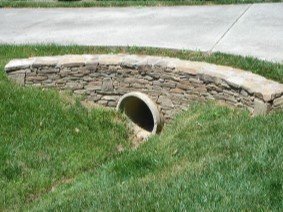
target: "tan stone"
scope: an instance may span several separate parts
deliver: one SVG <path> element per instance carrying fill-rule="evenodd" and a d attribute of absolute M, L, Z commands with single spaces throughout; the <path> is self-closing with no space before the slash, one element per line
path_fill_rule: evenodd
<path fill-rule="evenodd" d="M 27 76 L 26 79 L 28 81 L 42 81 L 48 79 L 48 76 L 43 76 L 38 75 L 34 76 Z"/>
<path fill-rule="evenodd" d="M 68 88 L 79 93 L 84 93 L 90 97 L 99 93 L 104 95 L 106 99 L 100 99 L 100 103 L 109 106 L 113 104 L 112 95 L 120 95 L 135 90 L 150 94 L 154 100 L 158 101 L 161 107 L 167 111 L 176 111 L 179 107 L 194 99 L 196 100 L 219 99 L 235 106 L 239 105 L 244 106 L 251 110 L 256 114 L 264 114 L 273 108 L 280 107 L 283 103 L 283 85 L 250 72 L 238 69 L 201 62 L 196 62 L 188 61 L 172 58 L 151 56 L 129 55 L 65 55 L 63 56 L 28 58 L 30 59 L 12 60 L 6 65 L 5 69 L 9 77 L 21 84 L 44 86 L 56 86 L 60 89 Z"/>
<path fill-rule="evenodd" d="M 282 106 L 283 104 L 283 96 L 280 97 L 275 99 L 274 99 L 273 103 L 274 107 Z"/>
<path fill-rule="evenodd" d="M 34 61 L 34 59 L 30 58 L 28 59 L 16 59 L 12 60 L 5 66 L 5 70 L 6 72 L 10 72 L 14 70 L 26 69 L 32 66 L 32 65 Z"/>
<path fill-rule="evenodd" d="M 179 88 L 175 88 L 170 90 L 171 92 L 181 94 L 179 93 L 184 93 L 184 90 Z"/>
<path fill-rule="evenodd" d="M 66 88 L 69 89 L 74 90 L 78 90 L 83 88 L 83 85 L 81 83 L 75 82 L 67 82 L 66 84 Z"/>
<path fill-rule="evenodd" d="M 134 68 L 138 68 L 136 67 L 147 65 L 147 57 L 145 56 L 130 55 L 126 55 L 122 58 L 121 65 L 121 66 L 125 67 Z"/>
<path fill-rule="evenodd" d="M 13 81 L 18 84 L 23 85 L 25 84 L 25 73 L 19 73 L 17 74 L 13 74 L 9 75 L 9 78 Z"/>
<path fill-rule="evenodd" d="M 62 67 L 69 67 L 80 66 L 85 65 L 85 57 L 84 59 L 83 55 L 67 55 L 60 57 L 57 65 L 57 66 Z"/>
<path fill-rule="evenodd" d="M 104 78 L 102 82 L 101 90 L 104 91 L 110 91 L 114 90 L 114 88 L 113 83 L 111 78 Z"/>
<path fill-rule="evenodd" d="M 32 67 L 36 67 L 49 66 L 57 66 L 58 63 L 62 56 L 51 56 L 49 57 L 38 57 L 34 58 L 34 63 L 33 61 Z"/>
<path fill-rule="evenodd" d="M 262 100 L 256 99 L 254 101 L 254 108 L 253 115 L 266 115 L 268 111 L 268 106 L 266 102 L 265 104 Z"/>
<path fill-rule="evenodd" d="M 116 95 L 110 95 L 112 96 L 107 95 L 105 96 L 104 96 L 100 99 L 104 100 L 111 101 L 117 101 L 120 97 Z"/>
<path fill-rule="evenodd" d="M 170 99 L 169 97 L 164 96 L 160 96 L 158 99 L 158 103 L 160 103 L 162 107 L 169 108 L 173 108 L 174 106 L 174 105 Z"/>
<path fill-rule="evenodd" d="M 99 55 L 98 60 L 99 64 L 102 65 L 116 65 L 121 64 L 122 60 L 123 60 L 123 56 L 121 55 Z"/>

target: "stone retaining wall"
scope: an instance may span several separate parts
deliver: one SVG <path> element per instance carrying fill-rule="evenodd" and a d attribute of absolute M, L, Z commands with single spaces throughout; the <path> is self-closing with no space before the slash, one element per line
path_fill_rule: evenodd
<path fill-rule="evenodd" d="M 6 65 L 5 70 L 10 78 L 21 84 L 51 88 L 55 88 L 61 90 L 71 90 L 76 94 L 83 95 L 87 99 L 104 106 L 115 107 L 120 97 L 124 94 L 131 91 L 139 91 L 149 95 L 150 98 L 156 102 L 165 119 L 169 119 L 175 113 L 188 106 L 191 101 L 217 100 L 236 107 L 244 107 L 254 114 L 265 114 L 270 111 L 282 107 L 283 103 L 283 85 L 247 71 L 200 62 L 193 62 L 172 58 L 147 56 L 127 55 L 64 55 L 66 56 L 42 57 L 12 60 Z"/>

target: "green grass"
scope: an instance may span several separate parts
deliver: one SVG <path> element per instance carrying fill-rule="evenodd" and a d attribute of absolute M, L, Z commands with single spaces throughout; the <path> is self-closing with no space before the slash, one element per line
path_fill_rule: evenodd
<path fill-rule="evenodd" d="M 247 113 L 209 104 L 204 105 L 196 104 L 191 107 L 189 111 L 185 112 L 177 117 L 174 122 L 167 126 L 162 134 L 151 139 L 136 151 L 127 151 L 119 158 L 105 163 L 102 167 L 94 172 L 81 174 L 71 184 L 59 186 L 55 191 L 47 194 L 37 201 L 26 207 L 32 210 L 52 210 L 68 211 L 72 210 L 127 211 L 180 211 L 184 210 L 191 211 L 241 211 L 255 211 L 282 210 L 283 206 L 283 121 L 283 113 L 274 114 L 266 117 L 251 118 Z"/>
<path fill-rule="evenodd" d="M 7 208 L 11 209 L 20 208 L 23 204 L 38 198 L 43 194 L 49 191 L 54 187 L 66 181 L 71 181 L 76 175 L 90 170 L 94 170 L 104 162 L 116 156 L 118 152 L 116 149 L 119 144 L 125 145 L 127 140 L 127 132 L 124 124 L 115 113 L 99 109 L 89 112 L 77 103 L 73 105 L 64 102 L 57 92 L 44 92 L 38 89 L 28 88 L 24 89 L 6 82 L 1 81 L 0 84 L 0 157 L 0 210 Z"/>
<path fill-rule="evenodd" d="M 275 2 L 282 2 L 282 0 L 85 0 L 79 1 L 71 0 L 67 1 L 59 0 L 61 1 L 53 0 L 0 0 L 0 7 L 116 7 L 139 6 L 168 6 L 191 5 L 200 5 L 223 4 L 235 4 L 252 3 Z"/>
<path fill-rule="evenodd" d="M 87 210 L 114 211 L 136 210 L 140 211 L 161 210 L 165 211 L 178 210 L 283 210 L 283 112 L 274 113 L 268 116 L 251 118 L 247 112 L 216 105 L 212 103 L 193 105 L 167 125 L 160 136 L 155 136 L 136 150 L 130 149 L 129 135 L 123 118 L 114 112 L 101 109 L 96 109 L 89 111 L 81 106 L 78 101 L 76 103 L 52 90 L 43 90 L 36 88 L 18 86 L 10 82 L 2 71 L 4 66 L 10 59 L 41 55 L 96 53 L 131 53 L 169 56 L 228 65 L 249 70 L 275 80 L 283 82 L 283 65 L 270 63 L 254 59 L 217 53 L 209 55 L 199 52 L 165 50 L 152 48 L 118 48 L 43 45 L 27 46 L 0 45 L 0 191 L 0 211 L 7 210 Z M 125 151 L 118 154 L 117 145 L 124 145 Z"/>
<path fill-rule="evenodd" d="M 0 157 L 0 211 L 7 209 L 11 210 L 20 209 L 24 204 L 41 197 L 41 195 L 51 190 L 62 183 L 70 182 L 76 176 L 81 173 L 95 170 L 106 161 L 116 157 L 118 155 L 117 146 L 122 144 L 126 149 L 128 142 L 128 133 L 123 120 L 120 116 L 113 111 L 108 111 L 101 109 L 89 111 L 80 105 L 79 101 L 75 102 L 67 95 L 61 95 L 57 92 L 52 90 L 46 91 L 34 88 L 23 88 L 9 82 L 4 74 L 3 69 L 5 63 L 14 57 L 20 57 L 27 54 L 30 55 L 30 52 L 18 49 L 0 46 L 0 57 Z M 10 48 L 10 53 L 6 52 Z"/>

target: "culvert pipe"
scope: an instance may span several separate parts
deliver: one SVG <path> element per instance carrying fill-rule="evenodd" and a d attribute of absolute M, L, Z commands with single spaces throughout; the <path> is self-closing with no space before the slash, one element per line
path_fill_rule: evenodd
<path fill-rule="evenodd" d="M 117 110 L 122 112 L 129 118 L 132 123 L 140 128 L 145 131 L 151 134 L 155 134 L 159 133 L 162 129 L 163 125 L 163 119 L 159 111 L 157 106 L 146 94 L 139 92 L 131 92 L 122 96 L 119 101 L 117 106 Z"/>

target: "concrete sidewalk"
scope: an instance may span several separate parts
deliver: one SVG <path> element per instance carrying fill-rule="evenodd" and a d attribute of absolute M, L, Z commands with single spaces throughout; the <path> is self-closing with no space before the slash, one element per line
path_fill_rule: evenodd
<path fill-rule="evenodd" d="M 143 8 L 80 8 L 36 9 L 0 9 L 0 43 L 13 43 L 17 44 L 26 43 L 53 43 L 64 44 L 97 45 L 124 46 L 131 45 L 181 49 L 198 50 L 210 52 L 221 51 L 221 52 L 258 57 L 258 58 L 283 63 L 283 3 L 273 3 L 269 4 L 228 5 L 208 6 L 153 7 Z"/>

